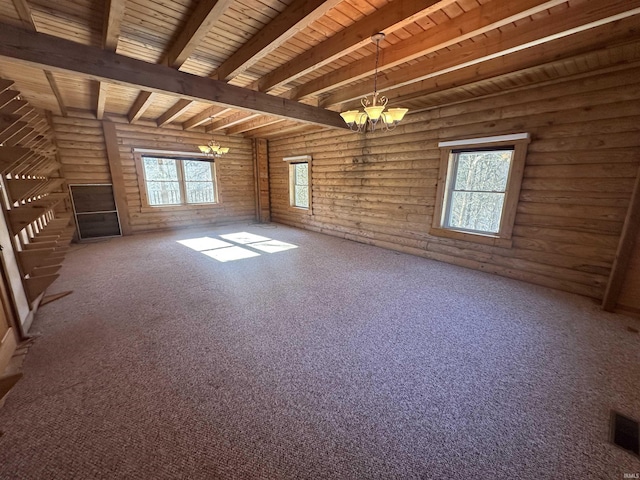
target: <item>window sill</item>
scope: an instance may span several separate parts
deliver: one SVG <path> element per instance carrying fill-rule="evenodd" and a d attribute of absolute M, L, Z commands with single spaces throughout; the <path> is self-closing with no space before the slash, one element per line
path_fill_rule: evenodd
<path fill-rule="evenodd" d="M 141 213 L 163 212 L 184 211 L 221 208 L 222 207 L 221 203 L 206 203 L 202 204 L 175 205 L 141 206 Z"/>
<path fill-rule="evenodd" d="M 447 229 L 439 227 L 432 227 L 429 232 L 430 235 L 439 237 L 448 238 L 456 240 L 460 240 L 488 245 L 504 248 L 511 248 L 513 243 L 512 239 L 499 237 L 498 235 L 493 235 L 469 232 L 451 229 Z"/>
<path fill-rule="evenodd" d="M 301 214 L 312 215 L 312 209 L 310 208 L 297 207 L 289 205 L 288 209 L 289 211 Z"/>

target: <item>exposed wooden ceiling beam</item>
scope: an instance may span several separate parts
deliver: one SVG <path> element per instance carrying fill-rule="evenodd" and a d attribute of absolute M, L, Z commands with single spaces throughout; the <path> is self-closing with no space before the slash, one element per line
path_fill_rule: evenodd
<path fill-rule="evenodd" d="M 245 71 L 281 45 L 297 32 L 305 28 L 323 15 L 342 0 L 294 0 L 287 8 L 270 22 L 224 62 L 218 68 L 212 77 L 221 80 L 229 80 Z"/>
<path fill-rule="evenodd" d="M 124 17 L 125 6 L 126 0 L 106 0 L 104 12 L 103 31 L 102 45 L 103 49 L 114 52 L 117 50 L 117 46 L 120 35 L 122 22 Z"/>
<path fill-rule="evenodd" d="M 388 72 L 378 78 L 378 91 L 382 92 L 441 75 L 448 72 L 473 65 L 567 37 L 571 35 L 640 14 L 640 0 L 610 0 L 608 4 L 595 6 L 591 2 L 583 3 L 571 8 L 571 15 L 563 15 L 547 17 L 519 25 L 518 28 L 499 32 L 480 41 L 468 44 L 456 49 L 454 54 L 420 60 L 409 68 Z M 335 105 L 354 100 L 371 93 L 371 85 L 360 83 L 355 86 L 339 90 L 322 101 L 323 106 Z"/>
<path fill-rule="evenodd" d="M 181 99 L 162 115 L 158 119 L 156 123 L 159 128 L 171 122 L 182 114 L 190 107 L 193 102 L 189 100 Z"/>
<path fill-rule="evenodd" d="M 152 102 L 153 92 L 145 91 L 141 91 L 138 95 L 127 115 L 128 119 L 130 123 L 134 123 L 139 120 L 146 110 L 148 109 Z"/>
<path fill-rule="evenodd" d="M 249 121 L 245 121 L 239 124 L 234 126 L 227 129 L 226 134 L 231 135 L 243 133 L 260 128 L 275 124 L 284 121 L 283 119 L 275 117 L 267 116 L 261 116 Z"/>
<path fill-rule="evenodd" d="M 157 65 L 52 36 L 25 31 L 10 25 L 2 24 L 0 30 L 0 56 L 24 63 L 66 72 L 73 72 L 81 76 L 97 80 L 105 80 L 115 83 L 170 95 L 183 99 L 207 102 L 253 112 L 294 119 L 304 122 L 346 129 L 346 125 L 338 113 L 316 107 L 231 85 L 226 83 L 181 72 L 162 65 Z"/>
<path fill-rule="evenodd" d="M 225 129 L 246 121 L 253 119 L 261 115 L 258 113 L 238 112 L 229 116 L 214 122 L 204 128 L 208 132 L 217 131 Z"/>
<path fill-rule="evenodd" d="M 36 31 L 35 23 L 34 23 L 32 15 L 30 6 L 28 5 L 27 0 L 12 0 L 15 9 L 21 21 L 25 28 L 29 30 Z"/>
<path fill-rule="evenodd" d="M 197 5 L 195 10 L 180 33 L 178 37 L 164 57 L 163 63 L 173 68 L 178 69 L 181 67 L 198 45 L 208 33 L 217 20 L 223 15 L 233 1 L 234 0 L 201 0 Z M 161 115 L 156 121 L 163 124 L 170 123 L 163 120 L 174 113 L 170 110 Z M 183 104 L 184 109 L 188 108 L 192 102 L 188 104 Z"/>
<path fill-rule="evenodd" d="M 126 0 L 107 0 L 105 3 L 103 25 L 103 32 L 102 45 L 103 49 L 113 52 L 117 50 L 118 41 L 120 36 L 122 22 L 124 17 L 125 5 Z M 108 84 L 99 81 L 97 84 L 98 91 L 96 109 L 96 117 L 99 121 L 103 118 L 105 109 L 108 90 Z"/>
<path fill-rule="evenodd" d="M 208 120 L 229 112 L 231 109 L 225 107 L 211 106 L 206 109 L 183 122 L 182 126 L 184 130 L 188 130 L 196 127 L 203 124 Z"/>
<path fill-rule="evenodd" d="M 488 32 L 566 2 L 566 0 L 521 0 L 517 2 L 510 0 L 493 0 L 460 16 L 441 23 L 436 26 L 386 48 L 380 50 L 379 70 L 389 69 L 406 62 L 414 60 L 468 39 Z M 375 55 L 370 55 L 296 88 L 288 98 L 299 99 L 318 94 L 343 86 L 373 74 L 375 69 Z"/>
<path fill-rule="evenodd" d="M 63 99 L 52 72 L 45 70 L 44 72 L 48 82 L 55 97 L 57 101 L 61 113 L 65 118 L 67 115 L 67 109 Z"/>
<path fill-rule="evenodd" d="M 108 91 L 108 84 L 100 81 L 96 83 L 98 87 L 98 92 L 96 108 L 96 117 L 99 121 L 103 119 Z"/>
<path fill-rule="evenodd" d="M 32 12 L 27 0 L 13 0 L 13 4 L 24 27 L 27 31 L 38 32 L 32 14 Z M 66 117 L 67 115 L 67 110 L 60 91 L 52 73 L 44 68 L 44 73 L 58 104 L 61 114 Z"/>
<path fill-rule="evenodd" d="M 284 11 L 244 45 L 217 70 L 215 77 L 221 74 L 228 79 L 240 73 L 277 48 L 291 36 L 319 18 L 336 5 L 340 0 L 297 0 L 289 6 Z M 200 3 L 166 56 L 164 61 L 168 66 L 179 68 L 187 59 L 196 47 L 207 34 L 213 25 L 234 0 L 205 0 Z M 230 74 L 225 73 L 228 69 L 234 70 Z M 161 118 L 170 113 L 166 111 Z"/>
<path fill-rule="evenodd" d="M 268 135 L 278 131 L 286 131 L 289 129 L 300 126 L 300 124 L 295 122 L 287 121 L 282 122 L 278 123 L 256 129 L 250 132 L 247 136 L 261 138 Z"/>
<path fill-rule="evenodd" d="M 509 55 L 507 62 L 504 56 L 475 65 L 456 70 L 396 89 L 385 92 L 385 96 L 395 105 L 403 105 L 407 102 L 418 99 L 427 106 L 440 104 L 437 98 L 432 104 L 428 100 L 430 96 L 437 97 L 439 93 L 455 88 L 474 84 L 492 79 L 498 81 L 503 77 L 509 78 L 512 73 L 517 71 L 527 76 L 527 69 L 537 69 L 548 65 L 549 70 L 563 69 L 563 59 L 570 58 L 581 64 L 588 65 L 593 56 L 611 59 L 611 65 L 626 64 L 636 59 L 640 61 L 640 55 L 632 56 L 619 54 L 620 49 L 639 52 L 640 43 L 636 41 L 628 42 L 628 33 L 633 27 L 630 22 L 631 18 L 618 24 L 610 24 L 600 27 L 592 32 L 588 31 L 577 34 L 572 38 L 571 47 L 568 51 L 567 46 L 559 43 L 541 45 Z M 598 46 L 593 43 L 594 34 L 598 37 Z"/>
<path fill-rule="evenodd" d="M 302 131 L 315 130 L 320 127 L 310 125 L 306 125 L 293 122 L 282 122 L 282 123 L 271 125 L 251 131 L 247 136 L 257 138 L 274 137 L 292 133 L 302 133 Z"/>
<path fill-rule="evenodd" d="M 165 57 L 165 61 L 168 66 L 179 69 L 209 32 L 213 26 L 233 2 L 233 0 L 200 0 L 197 5 L 195 10 L 181 31 L 178 37 L 169 50 Z"/>
<path fill-rule="evenodd" d="M 413 22 L 417 17 L 426 15 L 454 2 L 454 0 L 395 0 L 358 22 L 346 28 L 266 75 L 258 81 L 257 90 L 265 92 L 291 81 L 364 46 L 371 42 L 370 37 L 377 32 L 383 32 L 387 33 Z"/>

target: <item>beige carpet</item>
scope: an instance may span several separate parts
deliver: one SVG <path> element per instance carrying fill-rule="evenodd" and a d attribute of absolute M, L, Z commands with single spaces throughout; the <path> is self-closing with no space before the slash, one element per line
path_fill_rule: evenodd
<path fill-rule="evenodd" d="M 24 375 L 0 411 L 0 478 L 21 479 L 510 479 L 622 479 L 625 473 L 640 473 L 640 459 L 609 443 L 610 409 L 640 418 L 640 336 L 626 327 L 640 328 L 640 321 L 602 312 L 593 300 L 470 270 L 282 226 L 242 225 L 206 230 L 144 235 L 75 246 L 49 293 L 72 289 L 74 293 L 41 308 L 31 331 L 40 334 L 25 360 Z"/>

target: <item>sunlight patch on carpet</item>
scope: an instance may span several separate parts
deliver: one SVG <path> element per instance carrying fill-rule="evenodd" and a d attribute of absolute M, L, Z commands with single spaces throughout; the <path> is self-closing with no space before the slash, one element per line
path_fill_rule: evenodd
<path fill-rule="evenodd" d="M 200 252 L 202 251 L 215 249 L 225 247 L 229 247 L 233 246 L 233 244 L 209 237 L 202 237 L 198 238 L 194 238 L 190 239 L 180 240 L 177 242 L 192 249 Z"/>
<path fill-rule="evenodd" d="M 221 262 L 226 262 L 256 257 L 262 254 L 258 252 L 267 253 L 276 253 L 298 248 L 298 246 L 293 244 L 245 232 L 239 232 L 218 236 L 224 240 L 207 236 L 180 240 L 176 242 L 180 244 Z"/>
<path fill-rule="evenodd" d="M 239 260 L 253 257 L 260 256 L 260 254 L 256 252 L 251 251 L 238 246 L 236 246 L 223 248 L 201 252 L 204 254 L 221 262 L 225 262 Z"/>
<path fill-rule="evenodd" d="M 231 241 L 235 243 L 242 244 L 250 244 L 256 242 L 267 241 L 272 239 L 258 235 L 245 232 L 238 232 L 230 234 L 220 235 L 220 237 L 226 240 Z"/>
<path fill-rule="evenodd" d="M 257 249 L 266 253 L 274 253 L 288 250 L 298 248 L 297 246 L 289 243 L 283 242 L 276 240 L 270 240 L 262 242 L 248 244 L 247 246 Z"/>

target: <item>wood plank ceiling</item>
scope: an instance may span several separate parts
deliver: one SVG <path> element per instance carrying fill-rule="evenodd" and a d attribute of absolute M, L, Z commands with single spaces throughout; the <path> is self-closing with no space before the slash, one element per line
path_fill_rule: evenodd
<path fill-rule="evenodd" d="M 108 115 L 127 116 L 130 122 L 153 120 L 160 126 L 175 123 L 186 129 L 201 128 L 235 134 L 268 138 L 294 132 L 340 125 L 336 112 L 359 106 L 359 98 L 372 92 L 376 49 L 369 37 L 380 30 L 387 35 L 381 43 L 378 89 L 389 98 L 390 105 L 409 107 L 414 111 L 599 68 L 614 68 L 621 63 L 639 60 L 640 0 L 197 0 L 55 0 L 0 0 L 0 77 L 12 79 L 26 100 L 36 107 L 62 115 L 73 109 L 93 111 L 98 118 Z M 115 64 L 140 71 L 140 75 L 117 74 Z M 50 45 L 49 50 L 32 48 L 30 41 Z M 148 62 L 149 68 L 139 63 L 127 64 L 127 58 Z M 59 44 L 43 34 L 74 42 Z M 36 37 L 16 35 L 15 27 Z"/>

